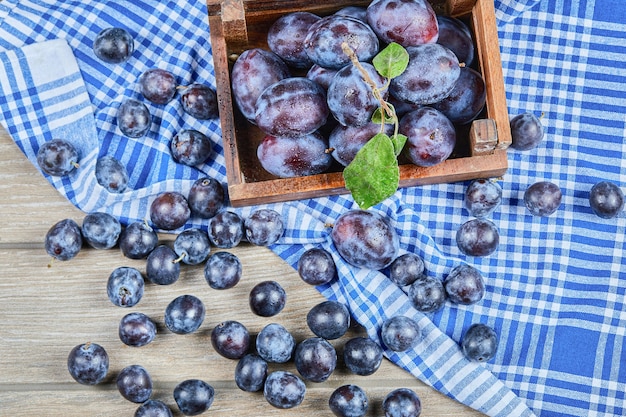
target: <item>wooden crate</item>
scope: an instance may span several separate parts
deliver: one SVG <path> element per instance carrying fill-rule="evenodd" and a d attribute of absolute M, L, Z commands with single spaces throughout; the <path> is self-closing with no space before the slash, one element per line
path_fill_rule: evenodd
<path fill-rule="evenodd" d="M 264 135 L 257 127 L 247 122 L 234 104 L 231 90 L 230 71 L 237 56 L 247 49 L 258 47 L 267 48 L 266 33 L 271 24 L 282 15 L 296 11 L 307 11 L 323 16 L 349 5 L 366 6 L 371 1 L 329 0 L 315 2 L 295 0 L 208 0 L 209 22 L 217 84 L 217 91 L 225 154 L 229 195 L 232 206 L 242 206 L 347 193 L 339 165 L 327 173 L 296 178 L 284 179 L 274 177 L 261 167 L 256 155 L 256 149 Z M 400 187 L 404 187 L 500 176 L 508 170 L 506 149 L 511 142 L 511 138 L 493 0 L 432 0 L 431 4 L 437 13 L 464 19 L 473 31 L 476 47 L 475 67 L 484 77 L 487 89 L 486 105 L 482 115 L 458 139 L 461 147 L 446 162 L 426 168 L 407 163 L 400 164 Z"/>

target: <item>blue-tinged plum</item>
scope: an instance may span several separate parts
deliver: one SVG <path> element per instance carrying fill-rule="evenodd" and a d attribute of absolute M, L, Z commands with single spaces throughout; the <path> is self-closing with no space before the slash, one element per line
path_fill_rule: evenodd
<path fill-rule="evenodd" d="M 203 133 L 193 129 L 183 129 L 176 134 L 172 139 L 170 143 L 170 149 L 173 159 L 178 163 L 189 166 L 196 166 L 208 161 L 211 156 L 213 146 L 211 140 Z"/>
<path fill-rule="evenodd" d="M 147 70 L 140 75 L 138 82 L 140 91 L 144 98 L 149 101 L 156 104 L 165 104 L 172 100 L 176 93 L 178 84 L 177 84 L 175 76 L 169 71 L 159 68 L 153 68 Z"/>
<path fill-rule="evenodd" d="M 300 377 L 288 371 L 277 370 L 268 375 L 265 382 L 263 392 L 264 397 L 268 403 L 277 408 L 282 409 L 288 409 L 293 408 L 301 404 L 304 399 L 306 392 L 306 386 Z"/>
<path fill-rule="evenodd" d="M 460 65 L 457 57 L 452 51 L 441 45 L 435 43 L 405 48 L 409 55 L 409 64 L 404 72 L 390 81 L 389 93 L 398 99 L 409 103 L 426 105 L 435 103 L 447 97 L 451 92 L 460 75 Z"/>
<path fill-rule="evenodd" d="M 329 15 L 311 25 L 304 42 L 305 51 L 312 62 L 325 68 L 338 69 L 350 63 L 350 56 L 344 52 L 342 44 L 345 43 L 354 53 L 359 61 L 364 62 L 370 61 L 379 51 L 379 40 L 375 33 L 366 23 L 354 18 L 338 15 Z"/>
<path fill-rule="evenodd" d="M 393 316 L 383 322 L 380 332 L 382 341 L 386 347 L 396 352 L 403 352 L 415 347 L 422 337 L 422 332 L 417 322 L 411 318 L 406 316 Z"/>
<path fill-rule="evenodd" d="M 306 77 L 320 85 L 324 90 L 327 90 L 332 80 L 338 71 L 338 69 L 330 69 L 322 67 L 314 63 L 307 72 Z"/>
<path fill-rule="evenodd" d="M 213 403 L 215 394 L 214 388 L 209 384 L 202 380 L 196 379 L 187 379 L 178 384 L 174 389 L 173 394 L 174 399 L 181 413 L 186 416 L 194 416 L 202 414 L 210 408 Z"/>
<path fill-rule="evenodd" d="M 150 219 L 156 228 L 167 230 L 174 230 L 180 228 L 189 220 L 191 213 L 186 197 L 180 193 L 175 191 L 166 191 L 159 194 L 152 202 L 150 206 Z"/>
<path fill-rule="evenodd" d="M 97 58 L 107 63 L 114 64 L 119 64 L 127 61 L 131 56 L 134 51 L 134 40 L 132 36 L 126 29 L 119 27 L 108 27 L 99 32 L 94 39 L 92 46 L 92 50 Z"/>
<path fill-rule="evenodd" d="M 383 355 L 383 351 L 379 344 L 367 337 L 355 337 L 350 339 L 345 343 L 343 353 L 344 362 L 347 368 L 354 374 L 364 376 L 370 375 L 377 371 L 382 363 Z"/>
<path fill-rule="evenodd" d="M 419 396 L 413 391 L 407 388 L 398 388 L 390 392 L 384 399 L 382 405 L 382 409 L 385 414 L 385 417 L 420 417 L 422 408 Z"/>
<path fill-rule="evenodd" d="M 464 205 L 470 215 L 479 218 L 486 217 L 492 213 L 500 206 L 502 199 L 502 189 L 496 181 L 488 179 L 476 179 L 471 181 L 466 189 L 464 199 Z"/>
<path fill-rule="evenodd" d="M 162 244 L 157 246 L 147 257 L 146 266 L 146 275 L 148 280 L 153 283 L 159 285 L 170 285 L 178 281 L 180 274 L 180 265 L 179 256 L 173 249 L 166 245 Z"/>
<path fill-rule="evenodd" d="M 450 121 L 459 125 L 467 124 L 477 118 L 485 106 L 486 100 L 486 85 L 483 76 L 475 70 L 469 67 L 462 67 L 456 83 L 448 96 L 434 104 L 432 106 L 447 116 Z"/>
<path fill-rule="evenodd" d="M 410 285 L 424 275 L 425 267 L 423 259 L 418 255 L 414 253 L 405 253 L 405 254 L 398 256 L 389 267 L 389 279 L 401 287 Z"/>
<path fill-rule="evenodd" d="M 190 228 L 179 233 L 174 240 L 174 250 L 179 259 L 185 264 L 192 265 L 198 265 L 205 261 L 208 257 L 211 249 L 210 246 L 210 241 L 206 232 L 198 228 Z"/>
<path fill-rule="evenodd" d="M 327 103 L 331 113 L 338 122 L 345 126 L 361 126 L 371 123 L 371 119 L 374 111 L 380 107 L 380 103 L 373 94 L 371 86 L 365 81 L 361 72 L 358 67 L 351 63 L 340 69 L 331 82 L 327 91 Z M 373 65 L 366 63 L 360 64 L 378 89 L 384 90 L 385 80 L 376 70 Z M 387 95 L 385 91 L 383 98 Z"/>
<path fill-rule="evenodd" d="M 556 212 L 560 205 L 562 200 L 562 192 L 559 186 L 549 181 L 539 181 L 528 187 L 524 193 L 523 199 L 528 210 L 533 216 L 546 217 L 551 215 Z"/>
<path fill-rule="evenodd" d="M 323 126 L 327 122 L 329 111 L 325 92 L 320 85 L 304 77 L 290 77 L 271 85 L 260 94 L 256 103 L 255 121 L 259 128 L 268 135 L 277 136 L 296 137 L 311 134 Z"/>
<path fill-rule="evenodd" d="M 367 412 L 369 403 L 366 393 L 361 387 L 351 384 L 343 385 L 335 389 L 329 397 L 329 407 L 335 416 L 340 417 L 363 417 Z"/>
<path fill-rule="evenodd" d="M 479 323 L 475 323 L 469 327 L 463 336 L 461 342 L 461 347 L 464 354 L 470 361 L 479 362 L 487 362 L 493 358 L 497 353 L 498 341 L 498 336 L 494 329 L 485 324 Z"/>
<path fill-rule="evenodd" d="M 532 113 L 522 113 L 512 118 L 510 122 L 511 134 L 512 141 L 511 146 L 514 149 L 521 151 L 526 151 L 536 148 L 542 141 L 544 137 L 544 129 L 540 119 Z"/>
<path fill-rule="evenodd" d="M 268 280 L 256 284 L 251 290 L 249 296 L 249 304 L 252 312 L 257 315 L 263 317 L 270 317 L 276 315 L 282 311 L 286 303 L 286 299 L 287 295 L 284 289 L 278 282 L 272 280 Z"/>
<path fill-rule="evenodd" d="M 53 139 L 42 144 L 38 150 L 36 156 L 36 160 L 38 165 L 44 173 L 53 176 L 64 176 L 70 174 L 78 166 L 79 154 L 75 147 L 68 141 L 64 139 Z"/>
<path fill-rule="evenodd" d="M 254 245 L 261 246 L 269 246 L 277 242 L 282 236 L 285 229 L 282 217 L 278 212 L 272 209 L 262 208 L 254 211 L 244 219 L 244 228 L 245 236 L 248 242 Z"/>
<path fill-rule="evenodd" d="M 250 335 L 248 329 L 240 322 L 233 320 L 228 320 L 220 323 L 214 327 L 211 333 L 211 343 L 216 352 L 222 356 L 229 359 L 240 359 L 248 352 L 250 345 Z"/>
<path fill-rule="evenodd" d="M 309 328 L 316 336 L 329 340 L 337 339 L 343 336 L 349 329 L 351 322 L 350 312 L 344 303 L 333 300 L 326 300 L 312 307 L 307 314 L 306 320 Z"/>
<path fill-rule="evenodd" d="M 143 297 L 145 282 L 143 276 L 140 271 L 132 267 L 117 267 L 109 276 L 107 283 L 107 294 L 110 300 L 114 305 L 127 308 L 135 306 Z"/>
<path fill-rule="evenodd" d="M 286 14 L 277 19 L 270 27 L 267 34 L 267 41 L 269 49 L 282 58 L 285 63 L 296 68 L 307 68 L 311 66 L 312 62 L 308 56 L 304 46 L 304 41 L 311 26 L 322 18 L 310 12 L 299 11 Z"/>
<path fill-rule="evenodd" d="M 118 390 L 123 397 L 128 400 L 135 403 L 142 403 L 148 400 L 152 394 L 153 385 L 151 376 L 145 368 L 139 365 L 131 365 L 122 369 L 118 374 L 116 381 L 116 383 Z"/>
<path fill-rule="evenodd" d="M 216 91 L 214 89 L 207 85 L 199 83 L 194 83 L 182 89 L 180 100 L 184 112 L 199 120 L 217 119 L 219 116 L 218 104 Z"/>
<path fill-rule="evenodd" d="M 399 124 L 399 132 L 407 137 L 407 141 L 402 153 L 407 157 L 409 161 L 418 166 L 427 167 L 433 166 L 441 163 L 448 159 L 453 151 L 457 140 L 455 128 L 451 121 L 444 115 L 436 109 L 429 107 L 424 107 L 409 113 L 408 113 L 401 118 Z"/>
<path fill-rule="evenodd" d="M 231 73 L 231 83 L 233 98 L 242 115 L 251 122 L 255 123 L 256 106 L 257 99 L 266 88 L 275 83 L 290 76 L 289 68 L 281 58 L 272 52 L 259 48 L 254 48 L 245 51 L 239 55 L 233 66 Z"/>
<path fill-rule="evenodd" d="M 225 210 L 220 212 L 219 212 L 213 217 L 209 221 L 207 234 L 212 244 L 218 248 L 226 249 L 235 247 L 240 243 L 244 235 L 244 220 L 235 212 Z"/>
<path fill-rule="evenodd" d="M 192 215 L 205 219 L 209 219 L 215 216 L 226 204 L 226 194 L 222 185 L 218 180 L 208 177 L 203 177 L 195 181 L 190 190 L 187 197 L 188 202 Z"/>
<path fill-rule="evenodd" d="M 83 220 L 81 230 L 84 241 L 90 246 L 96 249 L 111 249 L 117 245 L 122 229 L 121 224 L 118 219 L 110 214 L 103 212 L 94 212 L 86 215 Z"/>
<path fill-rule="evenodd" d="M 285 327 L 278 323 L 271 323 L 262 328 L 257 336 L 256 341 L 256 347 L 258 355 L 269 363 L 286 363 L 291 359 L 296 346 L 296 342 L 294 337 Z"/>
<path fill-rule="evenodd" d="M 487 256 L 495 252 L 499 244 L 499 232 L 497 226 L 489 220 L 484 218 L 475 218 L 463 223 L 456 233 L 456 242 L 459 249 L 464 255 L 480 257 Z"/>
<path fill-rule="evenodd" d="M 293 137 L 285 137 L 266 135 L 260 144 L 257 149 L 257 157 L 262 167 L 271 174 L 281 178 L 290 178 L 306 176 L 322 173 L 328 170 L 332 163 L 332 156 L 327 152 L 328 146 L 327 142 L 320 133 L 316 132 L 303 136 Z"/>
<path fill-rule="evenodd" d="M 299 275 L 303 281 L 310 285 L 320 285 L 327 284 L 335 278 L 337 273 L 336 265 L 332 256 L 327 250 L 320 248 L 312 248 L 305 251 L 301 256 L 298 262 L 297 269 Z"/>
<path fill-rule="evenodd" d="M 209 286 L 214 289 L 228 289 L 233 287 L 240 281 L 242 274 L 242 264 L 238 257 L 232 253 L 224 251 L 218 251 L 211 255 L 206 262 L 204 269 L 204 276 Z"/>
<path fill-rule="evenodd" d="M 326 381 L 335 370 L 337 363 L 337 354 L 335 348 L 325 339 L 318 337 L 313 337 L 303 340 L 298 344 L 294 353 L 294 362 L 297 370 L 304 379 L 313 382 L 321 382 Z"/>
<path fill-rule="evenodd" d="M 177 297 L 170 302 L 166 308 L 164 318 L 166 327 L 175 334 L 190 334 L 198 330 L 204 320 L 206 311 L 204 304 L 200 299 L 192 295 L 186 294 Z"/>
<path fill-rule="evenodd" d="M 475 50 L 472 33 L 467 25 L 461 20 L 454 17 L 442 15 L 437 15 L 439 34 L 437 42 L 442 45 L 453 51 L 458 58 L 459 62 L 464 63 L 467 68 L 472 64 L 475 54 Z"/>
<path fill-rule="evenodd" d="M 118 108 L 116 117 L 117 121 L 117 126 L 124 135 L 131 138 L 138 138 L 142 137 L 148 132 L 151 126 L 152 117 L 148 108 L 145 104 L 138 100 L 130 98 L 122 100 Z"/>
<path fill-rule="evenodd" d="M 248 353 L 239 360 L 235 369 L 235 384 L 242 390 L 248 392 L 257 392 L 264 388 L 263 387 L 268 373 L 268 363 L 260 356 L 252 353 Z"/>
<path fill-rule="evenodd" d="M 118 327 L 118 335 L 121 341 L 127 346 L 138 347 L 144 346 L 152 342 L 155 338 L 157 333 L 157 329 L 156 325 L 152 319 L 144 313 L 136 312 L 132 312 L 125 315 L 121 320 Z"/>
<path fill-rule="evenodd" d="M 73 379 L 80 384 L 89 385 L 95 385 L 100 383 L 106 378 L 109 368 L 109 357 L 105 349 L 101 345 L 94 343 L 88 342 L 86 343 L 77 345 L 72 349 L 68 355 L 67 364 L 68 370 Z"/>
<path fill-rule="evenodd" d="M 331 234 L 332 241 L 340 255 L 350 264 L 357 267 L 379 270 L 389 266 L 397 256 L 399 249 L 399 238 L 395 230 L 384 217 L 375 212 L 358 209 L 354 209 L 342 214 L 334 224 Z"/>
<path fill-rule="evenodd" d="M 47 254 L 57 260 L 66 261 L 75 257 L 80 251 L 83 245 L 83 238 L 80 226 L 72 219 L 67 218 L 55 223 L 46 233 L 44 244 Z"/>
<path fill-rule="evenodd" d="M 449 300 L 456 304 L 467 305 L 475 304 L 483 298 L 485 291 L 485 287 L 484 280 L 481 273 L 473 266 L 465 264 L 461 264 L 454 268 L 444 279 L 444 287 Z"/>
<path fill-rule="evenodd" d="M 98 159 L 95 169 L 95 174 L 97 182 L 109 192 L 112 193 L 123 193 L 127 188 L 129 180 L 129 175 L 125 166 L 118 160 L 112 156 L 106 155 Z"/>
<path fill-rule="evenodd" d="M 625 203 L 624 194 L 620 187 L 616 184 L 608 181 L 600 181 L 591 188 L 589 196 L 589 203 L 594 214 L 601 218 L 608 219 L 617 217 L 623 210 Z"/>
<path fill-rule="evenodd" d="M 438 311 L 443 307 L 446 300 L 446 293 L 441 279 L 431 276 L 422 275 L 410 285 L 408 292 L 408 296 L 411 303 L 417 310 L 426 313 L 432 313 Z"/>
<path fill-rule="evenodd" d="M 172 411 L 165 403 L 159 400 L 150 399 L 139 406 L 134 415 L 134 417 L 173 417 Z"/>
<path fill-rule="evenodd" d="M 141 221 L 137 221 L 131 223 L 125 228 L 121 232 L 119 240 L 119 246 L 122 253 L 125 257 L 132 259 L 142 259 L 147 257 L 158 244 L 158 234 L 145 222 Z"/>
<path fill-rule="evenodd" d="M 429 1 L 425 0 L 374 0 L 368 5 L 366 13 L 368 23 L 376 34 L 386 43 L 395 42 L 405 47 L 434 43 L 438 40 L 439 32 L 437 17 Z"/>

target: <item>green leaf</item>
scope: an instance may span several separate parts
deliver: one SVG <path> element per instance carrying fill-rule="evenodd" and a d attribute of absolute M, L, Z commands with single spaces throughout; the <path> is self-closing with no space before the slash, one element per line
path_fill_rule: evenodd
<path fill-rule="evenodd" d="M 361 208 L 366 209 L 381 202 L 395 193 L 399 183 L 399 173 L 398 162 L 392 141 L 386 134 L 380 133 L 371 138 L 359 151 L 354 159 L 343 171 L 346 187 L 351 193 L 355 201 Z"/>
<path fill-rule="evenodd" d="M 390 110 L 392 114 L 385 112 L 385 118 L 383 122 L 383 111 L 382 107 L 377 108 L 374 112 L 372 116 L 371 121 L 376 124 L 394 124 L 398 122 L 394 107 L 391 103 L 386 103 Z"/>
<path fill-rule="evenodd" d="M 409 61 L 409 55 L 405 48 L 398 44 L 399 43 L 392 42 L 375 56 L 372 63 L 379 74 L 384 77 L 391 79 L 396 77 L 403 73 L 408 65 Z"/>
<path fill-rule="evenodd" d="M 398 156 L 402 150 L 405 144 L 408 139 L 407 136 L 400 134 L 396 134 L 392 136 L 391 135 L 390 139 L 393 145 L 395 155 Z"/>

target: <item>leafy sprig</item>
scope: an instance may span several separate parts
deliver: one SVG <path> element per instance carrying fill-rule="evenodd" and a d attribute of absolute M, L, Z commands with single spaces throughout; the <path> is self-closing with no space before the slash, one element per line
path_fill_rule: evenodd
<path fill-rule="evenodd" d="M 397 191 L 399 184 L 399 172 L 398 157 L 406 142 L 408 137 L 398 133 L 399 120 L 393 105 L 384 99 L 385 93 L 392 79 L 403 73 L 408 65 L 409 56 L 405 48 L 396 43 L 391 43 L 378 53 L 372 60 L 372 64 L 378 73 L 386 79 L 385 85 L 380 89 L 370 77 L 359 61 L 355 53 L 345 42 L 342 49 L 350 58 L 352 62 L 359 70 L 364 80 L 371 89 L 373 95 L 380 104 L 372 117 L 372 122 L 381 125 L 380 132 L 370 139 L 359 151 L 353 160 L 343 171 L 343 177 L 347 188 L 351 193 L 356 203 L 364 210 L 385 200 Z M 392 136 L 387 135 L 386 128 L 387 124 L 392 124 L 394 128 Z"/>

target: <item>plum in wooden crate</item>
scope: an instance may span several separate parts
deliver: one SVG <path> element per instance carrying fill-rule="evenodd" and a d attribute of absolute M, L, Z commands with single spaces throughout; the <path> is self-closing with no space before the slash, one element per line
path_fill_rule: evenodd
<path fill-rule="evenodd" d="M 216 76 L 218 101 L 225 153 L 229 195 L 232 206 L 241 206 L 347 193 L 342 172 L 344 166 L 336 162 L 324 173 L 291 178 L 281 178 L 271 174 L 262 167 L 257 156 L 257 149 L 266 134 L 244 116 L 234 101 L 231 72 L 236 59 L 247 50 L 259 48 L 269 51 L 267 36 L 269 28 L 279 17 L 298 11 L 305 11 L 323 17 L 349 6 L 367 7 L 371 1 L 335 0 L 320 2 L 307 2 L 299 0 L 209 0 L 208 4 L 210 32 Z M 504 87 L 494 8 L 492 0 L 453 0 L 441 1 L 431 0 L 431 4 L 437 15 L 453 17 L 467 24 L 474 41 L 475 57 L 471 65 L 484 78 L 486 93 L 485 107 L 471 124 L 457 125 L 457 143 L 451 155 L 445 161 L 432 166 L 418 166 L 400 157 L 400 187 L 500 176 L 507 171 L 507 148 L 511 141 L 508 112 Z M 306 76 L 306 69 L 292 69 L 292 76 Z"/>

